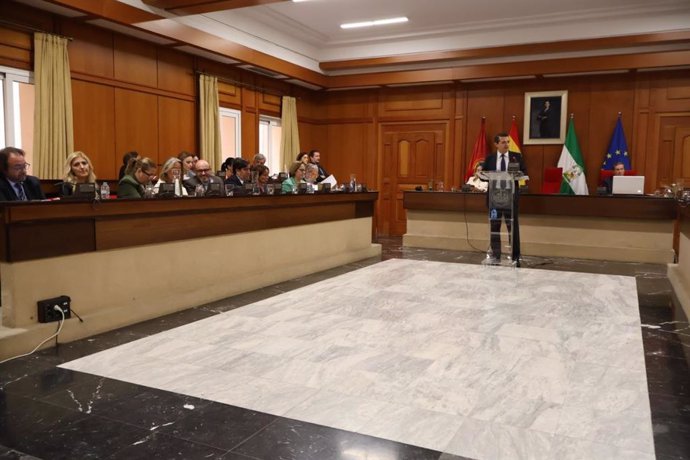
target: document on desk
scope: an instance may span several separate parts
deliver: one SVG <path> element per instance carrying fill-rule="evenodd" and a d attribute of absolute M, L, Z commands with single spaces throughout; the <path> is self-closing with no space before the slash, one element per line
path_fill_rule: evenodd
<path fill-rule="evenodd" d="M 337 181 L 335 177 L 331 174 L 320 183 L 323 184 L 330 184 L 332 188 L 333 187 L 337 185 Z"/>

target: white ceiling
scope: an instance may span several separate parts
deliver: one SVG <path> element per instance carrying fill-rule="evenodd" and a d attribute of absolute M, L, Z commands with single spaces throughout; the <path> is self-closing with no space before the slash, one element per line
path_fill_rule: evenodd
<path fill-rule="evenodd" d="M 690 0 L 526 0 L 522 1 L 506 0 L 313 0 L 297 3 L 285 2 L 183 17 L 176 17 L 143 4 L 140 0 L 119 0 L 131 5 L 166 15 L 172 19 L 317 71 L 319 62 L 446 50 L 470 49 L 507 45 L 626 35 L 686 29 L 690 26 Z M 342 30 L 340 23 L 393 17 L 408 16 L 409 23 L 363 29 Z"/>
<path fill-rule="evenodd" d="M 296 3 L 289 1 L 191 16 L 180 16 L 146 5 L 140 0 L 118 0 L 122 3 L 166 17 L 156 23 L 175 21 L 318 72 L 332 74 L 354 73 L 377 70 L 372 68 L 323 72 L 319 67 L 319 62 L 377 57 L 450 50 L 461 50 L 520 44 L 525 44 L 683 30 L 690 29 L 690 0 L 382 0 L 312 0 Z M 373 28 L 344 30 L 339 28 L 340 23 L 386 18 L 407 15 L 408 23 Z M 47 3 L 40 0 L 17 0 L 40 8 Z M 397 68 L 439 67 L 439 63 L 401 66 Z M 625 50 L 591 50 L 588 55 L 612 53 Z M 146 30 L 148 23 L 140 23 L 133 26 Z M 506 56 L 492 62 L 505 62 Z M 550 59 L 559 55 L 543 55 Z"/>

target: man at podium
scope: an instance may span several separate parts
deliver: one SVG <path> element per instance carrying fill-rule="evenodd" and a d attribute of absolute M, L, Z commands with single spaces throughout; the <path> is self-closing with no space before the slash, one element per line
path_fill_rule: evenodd
<path fill-rule="evenodd" d="M 511 257 L 513 262 L 518 266 L 520 265 L 520 247 L 518 213 L 518 200 L 519 190 L 517 181 L 514 182 L 515 190 L 513 199 L 512 212 L 508 209 L 490 209 L 490 227 L 491 235 L 490 239 L 491 251 L 491 258 L 493 263 L 500 263 L 501 253 L 501 239 L 500 235 L 501 221 L 505 221 L 509 235 L 512 230 L 512 252 Z M 504 132 L 494 135 L 495 152 L 489 154 L 484 161 L 484 171 L 500 171 L 507 172 L 509 163 L 515 163 L 519 165 L 519 169 L 523 175 L 527 174 L 526 167 L 522 156 L 520 153 L 509 151 L 509 135 Z M 489 197 L 487 194 L 487 205 L 489 205 Z"/>

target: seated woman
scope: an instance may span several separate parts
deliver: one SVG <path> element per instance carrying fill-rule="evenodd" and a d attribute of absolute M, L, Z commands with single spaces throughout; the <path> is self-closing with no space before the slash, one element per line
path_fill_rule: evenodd
<path fill-rule="evenodd" d="M 189 179 L 195 175 L 194 168 L 195 161 L 194 158 L 194 154 L 186 151 L 182 151 L 178 156 L 178 159 L 181 161 L 183 173 L 183 181 Z"/>
<path fill-rule="evenodd" d="M 69 155 L 66 160 L 64 165 L 65 173 L 63 181 L 60 185 L 59 196 L 70 196 L 74 194 L 76 190 L 77 184 L 96 183 L 96 176 L 93 170 L 91 161 L 87 155 L 80 150 Z"/>
<path fill-rule="evenodd" d="M 304 174 L 306 169 L 306 165 L 301 162 L 293 162 L 289 169 L 289 173 L 290 177 L 282 182 L 281 188 L 283 193 L 293 193 L 297 190 L 298 184 L 303 182 Z"/>
<path fill-rule="evenodd" d="M 480 179 L 479 175 L 483 169 L 483 163 L 478 163 L 475 167 L 473 175 L 467 180 L 466 184 L 473 186 L 473 191 L 480 192 L 487 192 L 488 188 L 488 182 Z"/>
<path fill-rule="evenodd" d="M 189 196 L 185 188 L 182 184 L 182 162 L 177 158 L 171 157 L 163 165 L 159 180 L 154 184 L 154 193 L 158 194 L 161 183 L 175 184 L 175 178 L 178 179 L 179 188 L 176 189 L 175 194 L 177 196 Z"/>
<path fill-rule="evenodd" d="M 264 165 L 257 165 L 252 169 L 252 173 L 256 173 L 258 187 L 261 194 L 266 194 L 266 185 L 269 181 L 269 168 Z"/>
<path fill-rule="evenodd" d="M 145 185 L 151 182 L 151 178 L 155 177 L 157 170 L 157 166 L 155 162 L 149 158 L 138 158 L 131 159 L 127 169 L 133 172 L 124 176 L 120 181 L 118 187 L 118 198 L 142 198 L 145 194 Z"/>
<path fill-rule="evenodd" d="M 120 169 L 119 171 L 118 180 L 122 179 L 127 173 L 126 169 L 129 162 L 132 158 L 135 158 L 139 156 L 138 152 L 134 151 L 126 152 L 123 156 L 123 164 Z"/>
<path fill-rule="evenodd" d="M 301 152 L 297 155 L 296 160 L 297 162 L 301 162 L 305 164 L 308 164 L 309 162 L 309 157 L 307 152 Z"/>

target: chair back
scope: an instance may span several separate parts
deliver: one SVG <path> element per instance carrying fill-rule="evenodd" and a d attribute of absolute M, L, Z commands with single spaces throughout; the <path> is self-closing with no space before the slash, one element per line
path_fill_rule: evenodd
<path fill-rule="evenodd" d="M 542 189 L 542 194 L 556 194 L 560 192 L 560 188 L 562 180 L 562 167 L 547 167 L 544 171 L 544 175 Z"/>
<path fill-rule="evenodd" d="M 604 186 L 604 183 L 606 179 L 612 176 L 613 176 L 614 171 L 612 170 L 602 170 L 604 169 L 600 170 L 599 182 L 599 186 Z M 636 170 L 626 170 L 624 174 L 626 176 L 636 176 L 638 175 Z"/>

